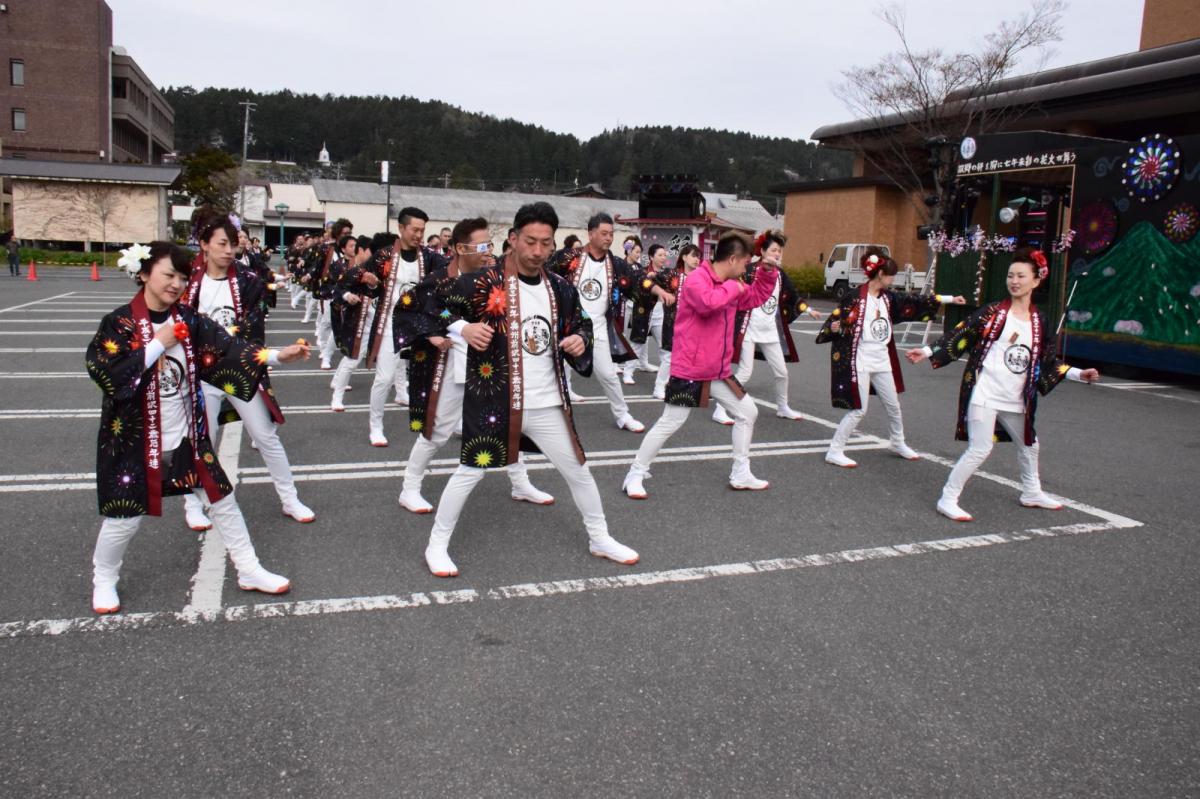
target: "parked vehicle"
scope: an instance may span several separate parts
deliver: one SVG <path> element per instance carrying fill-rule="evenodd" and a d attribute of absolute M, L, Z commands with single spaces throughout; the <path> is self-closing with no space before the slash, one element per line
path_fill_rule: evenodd
<path fill-rule="evenodd" d="M 839 300 L 868 280 L 860 265 L 865 251 L 870 247 L 877 247 L 890 256 L 890 247 L 881 244 L 849 243 L 850 244 L 835 244 L 825 265 L 825 290 L 831 293 Z M 924 288 L 926 273 L 915 271 L 911 264 L 905 264 L 898 273 L 894 285 L 895 290 L 917 291 Z"/>

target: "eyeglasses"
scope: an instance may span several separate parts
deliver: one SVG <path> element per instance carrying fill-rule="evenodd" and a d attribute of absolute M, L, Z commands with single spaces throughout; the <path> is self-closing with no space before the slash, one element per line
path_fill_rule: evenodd
<path fill-rule="evenodd" d="M 490 242 L 474 244 L 476 245 L 465 244 L 459 245 L 466 247 L 468 252 L 473 252 L 479 254 L 487 253 L 494 249 L 494 244 Z"/>

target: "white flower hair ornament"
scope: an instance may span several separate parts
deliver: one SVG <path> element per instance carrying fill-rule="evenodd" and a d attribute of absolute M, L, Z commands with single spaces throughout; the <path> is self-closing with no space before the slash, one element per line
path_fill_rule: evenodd
<path fill-rule="evenodd" d="M 118 266 L 124 270 L 131 279 L 135 279 L 141 270 L 141 265 L 144 260 L 150 257 L 150 248 L 142 244 L 133 244 L 129 248 L 121 250 L 121 257 L 118 261 Z"/>

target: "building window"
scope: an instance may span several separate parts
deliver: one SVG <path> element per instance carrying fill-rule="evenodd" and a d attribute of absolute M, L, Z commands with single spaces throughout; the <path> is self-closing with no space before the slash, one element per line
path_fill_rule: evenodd
<path fill-rule="evenodd" d="M 22 60 L 16 59 L 10 60 L 10 84 L 13 86 L 25 86 L 25 81 L 24 64 Z"/>
<path fill-rule="evenodd" d="M 16 108 L 12 108 L 12 131 L 26 131 L 26 113 L 24 109 Z"/>
<path fill-rule="evenodd" d="M 123 78 L 113 78 L 112 85 L 112 95 L 114 99 L 123 99 L 127 97 L 127 81 Z"/>

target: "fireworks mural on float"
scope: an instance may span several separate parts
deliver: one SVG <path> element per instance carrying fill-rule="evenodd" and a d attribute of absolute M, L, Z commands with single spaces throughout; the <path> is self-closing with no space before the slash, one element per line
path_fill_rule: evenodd
<path fill-rule="evenodd" d="M 1112 245 L 1116 237 L 1118 226 L 1117 212 L 1112 203 L 1105 200 L 1099 200 L 1086 205 L 1079 211 L 1077 228 L 1079 243 L 1087 255 L 1096 255 Z"/>
<path fill-rule="evenodd" d="M 1173 188 L 1181 172 L 1182 156 L 1173 139 L 1157 134 L 1140 138 L 1134 146 L 1129 148 L 1128 155 L 1122 166 L 1122 183 L 1131 196 L 1143 202 L 1159 199 Z"/>
<path fill-rule="evenodd" d="M 1183 243 L 1192 239 L 1200 228 L 1200 213 L 1193 204 L 1181 203 L 1170 210 L 1167 214 L 1164 221 L 1164 232 L 1168 238 L 1177 243 Z"/>

